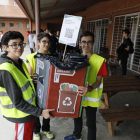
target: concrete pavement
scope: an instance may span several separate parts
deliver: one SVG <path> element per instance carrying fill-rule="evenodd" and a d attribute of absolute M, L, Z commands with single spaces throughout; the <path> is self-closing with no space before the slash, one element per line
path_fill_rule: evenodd
<path fill-rule="evenodd" d="M 118 126 L 114 126 L 115 131 L 116 135 L 117 136 L 113 137 L 108 133 L 108 128 L 107 124 L 100 114 L 101 113 L 97 112 L 97 121 L 96 119 L 97 125 L 97 140 L 140 140 L 140 120 L 137 120 L 125 121 Z M 55 119 L 51 119 L 51 130 L 55 135 L 55 140 L 63 140 L 63 137 L 72 133 L 73 131 L 73 119 L 69 118 L 53 118 Z M 140 106 L 140 93 L 136 91 L 137 92 L 127 92 L 119 93 L 112 97 L 111 98 L 111 106 L 114 107 L 123 107 L 127 103 L 131 106 Z M 8 121 L 2 117 L 1 112 L 0 113 L 0 140 L 14 140 L 15 132 L 14 128 L 14 124 Z M 86 136 L 87 134 L 86 120 L 85 111 L 83 114 L 83 127 L 82 136 L 83 140 L 87 140 Z M 21 58 L 25 60 L 25 56 L 31 53 L 28 47 L 26 47 L 24 52 Z M 117 68 L 116 71 L 117 74 L 120 74 L 120 68 Z M 42 140 L 47 140 L 47 138 L 46 137 L 42 135 Z M 131 72 L 128 73 L 131 74 Z"/>

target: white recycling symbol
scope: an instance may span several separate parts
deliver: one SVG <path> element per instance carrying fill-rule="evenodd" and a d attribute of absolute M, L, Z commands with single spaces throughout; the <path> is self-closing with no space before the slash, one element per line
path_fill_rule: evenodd
<path fill-rule="evenodd" d="M 72 104 L 71 98 L 70 97 L 66 97 L 65 100 L 63 100 L 62 104 L 65 106 L 71 106 Z M 67 99 L 69 101 L 70 102 L 66 104 Z"/>

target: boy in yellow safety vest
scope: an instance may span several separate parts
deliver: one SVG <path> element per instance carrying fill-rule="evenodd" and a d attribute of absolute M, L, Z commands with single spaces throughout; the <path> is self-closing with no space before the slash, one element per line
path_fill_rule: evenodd
<path fill-rule="evenodd" d="M 83 55 L 87 55 L 88 61 L 89 59 L 90 67 L 88 79 L 88 88 L 86 87 L 79 87 L 79 91 L 81 90 L 85 91 L 82 95 L 80 91 L 80 95 L 83 96 L 84 96 L 83 109 L 85 109 L 86 112 L 87 122 L 88 131 L 87 140 L 96 140 L 96 116 L 97 106 L 98 108 L 101 104 L 101 99 L 103 88 L 103 77 L 106 76 L 107 76 L 107 72 L 105 63 L 105 59 L 101 57 L 98 55 L 92 53 L 92 51 L 94 43 L 94 34 L 88 31 L 85 31 L 80 37 L 80 41 L 79 43 L 82 48 L 83 54 Z M 82 124 L 82 116 L 78 118 L 74 118 L 74 131 L 71 135 L 64 137 L 64 140 L 81 140 Z"/>
<path fill-rule="evenodd" d="M 6 52 L 0 58 L 0 106 L 3 117 L 7 119 L 7 120 L 11 122 L 16 123 L 16 128 L 15 126 L 16 133 L 15 140 L 32 140 L 35 116 L 39 117 L 41 115 L 45 118 L 52 118 L 52 117 L 49 113 L 50 111 L 54 111 L 54 109 L 46 109 L 44 110 L 36 106 L 36 96 L 35 89 L 27 69 L 22 59 L 19 58 L 22 54 L 26 45 L 27 44 L 23 43 L 24 39 L 23 35 L 19 32 L 15 31 L 8 31 L 3 35 L 2 42 L 3 47 Z"/>
<path fill-rule="evenodd" d="M 49 34 L 45 33 L 40 33 L 37 37 L 37 42 L 39 46 L 39 48 L 38 52 L 44 54 L 48 54 L 48 50 L 50 46 L 51 42 L 51 38 Z M 33 78 L 34 79 L 34 83 L 36 83 L 36 79 L 37 77 L 35 73 L 36 61 L 37 60 L 33 57 L 38 53 L 36 52 L 32 54 L 26 56 L 26 63 L 29 73 Z M 43 118 L 42 127 L 42 133 L 47 136 L 47 138 L 51 139 L 55 137 L 54 136 L 52 132 L 50 130 L 50 119 L 47 119 Z M 39 117 L 36 117 L 35 119 L 34 134 L 35 132 L 34 139 L 35 140 L 39 140 L 41 139 L 40 134 L 40 130 L 41 126 L 40 122 Z"/>

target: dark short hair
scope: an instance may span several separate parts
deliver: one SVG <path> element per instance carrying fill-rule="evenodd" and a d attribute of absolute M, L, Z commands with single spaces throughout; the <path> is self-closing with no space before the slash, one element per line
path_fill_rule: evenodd
<path fill-rule="evenodd" d="M 54 34 L 54 30 L 53 29 L 49 29 L 49 32 L 52 34 Z"/>
<path fill-rule="evenodd" d="M 44 32 L 43 29 L 40 29 L 40 32 Z"/>
<path fill-rule="evenodd" d="M 10 31 L 6 32 L 3 36 L 1 41 L 2 43 L 2 45 L 8 45 L 8 42 L 13 39 L 18 39 L 19 38 L 23 41 L 24 41 L 24 37 L 23 36 L 20 32 L 16 31 Z"/>
<path fill-rule="evenodd" d="M 37 39 L 39 42 L 42 38 L 47 37 L 50 41 L 51 43 L 51 38 L 49 34 L 45 33 L 40 33 L 37 37 Z"/>
<path fill-rule="evenodd" d="M 1 32 L 3 33 L 3 31 L 0 31 Z"/>
<path fill-rule="evenodd" d="M 91 36 L 92 38 L 93 44 L 94 42 L 94 34 L 93 33 L 89 31 L 86 31 L 80 35 L 80 40 L 81 42 L 81 38 L 85 36 Z"/>
<path fill-rule="evenodd" d="M 36 34 L 36 30 L 35 30 L 31 33 Z"/>
<path fill-rule="evenodd" d="M 130 33 L 129 29 L 124 29 L 122 33 L 125 32 L 128 36 Z"/>

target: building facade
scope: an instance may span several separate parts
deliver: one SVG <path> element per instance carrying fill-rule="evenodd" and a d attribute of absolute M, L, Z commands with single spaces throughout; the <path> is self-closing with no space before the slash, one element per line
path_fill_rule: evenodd
<path fill-rule="evenodd" d="M 123 41 L 122 32 L 123 29 L 127 28 L 129 29 L 131 33 L 130 37 L 134 44 L 134 49 L 135 49 L 134 53 L 130 55 L 128 63 L 128 69 L 140 73 L 140 19 L 140 1 L 138 0 L 103 0 L 96 3 L 92 6 L 89 5 L 87 9 L 81 10 L 83 12 L 73 12 L 73 15 L 82 16 L 83 18 L 82 24 L 81 28 L 80 33 L 84 30 L 92 31 L 95 35 L 95 41 L 93 49 L 93 52 L 98 54 L 100 51 L 101 47 L 106 49 L 107 47 L 108 51 L 107 53 L 115 56 L 115 58 L 110 60 L 113 64 L 117 61 L 117 57 L 116 50 L 122 42 Z M 48 0 L 47 2 L 44 0 L 40 0 L 41 6 L 40 4 L 40 9 L 42 6 L 42 12 L 41 10 L 40 15 L 46 15 L 47 18 L 41 19 L 40 24 L 42 29 L 48 28 L 52 28 L 56 30 L 61 29 L 63 19 L 62 14 L 62 13 L 69 14 L 64 10 L 68 8 L 68 7 L 68 5 L 64 0 Z M 35 7 L 35 1 L 26 0 L 26 3 L 30 3 L 29 4 L 31 8 L 28 8 L 27 4 L 23 4 L 26 8 L 29 12 L 25 12 L 29 17 L 33 17 L 29 15 L 35 15 Z M 78 3 L 79 8 L 81 6 L 79 2 L 86 4 L 88 4 L 88 0 L 87 3 L 83 0 L 69 0 L 69 2 L 73 2 Z M 36 26 L 35 27 L 35 16 L 34 17 L 34 18 L 30 18 L 31 20 L 31 30 L 34 30 Z M 61 16 L 59 17 L 56 12 L 54 15 L 51 10 L 55 10 L 53 11 L 59 10 L 59 12 Z M 20 4 L 25 3 L 23 2 L 25 1 L 21 0 L 16 2 Z M 56 4 L 64 4 L 64 5 L 63 9 Z M 48 6 L 50 9 L 46 12 Z M 44 4 L 47 4 L 46 7 L 44 7 Z M 17 26 L 18 22 L 14 24 Z M 69 8 L 73 8 L 74 6 L 73 4 L 73 6 Z M 78 7 L 74 8 L 77 10 L 77 8 Z M 19 7 L 23 8 L 22 6 Z"/>
<path fill-rule="evenodd" d="M 107 1 L 101 2 L 97 4 L 86 9 L 85 13 L 84 11 L 84 30 L 92 31 L 95 35 L 95 42 L 93 52 L 98 54 L 100 51 L 100 47 L 105 47 L 108 49 L 108 53 L 115 56 L 115 58 L 111 60 L 114 64 L 117 60 L 117 56 L 116 51 L 122 41 L 123 41 L 122 32 L 123 29 L 127 28 L 129 29 L 131 33 L 130 37 L 132 41 L 134 44 L 134 49 L 135 49 L 134 53 L 129 56 L 128 65 L 128 69 L 140 73 L 140 1 L 138 0 L 120 0 L 122 1 L 116 0 L 111 0 Z M 76 15 L 82 15 L 83 13 L 79 13 Z"/>
<path fill-rule="evenodd" d="M 22 11 L 19 7 L 14 0 L 1 0 L 0 3 L 0 10 L 1 8 L 0 17 L 0 31 L 4 31 L 2 32 L 4 33 L 8 31 L 18 31 L 22 33 L 25 39 L 25 43 L 27 43 L 28 42 L 27 31 L 30 31 L 30 28 L 29 21 Z"/>

